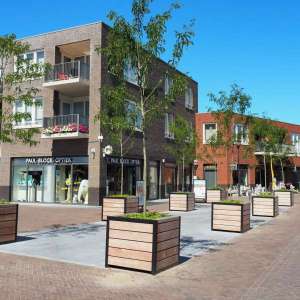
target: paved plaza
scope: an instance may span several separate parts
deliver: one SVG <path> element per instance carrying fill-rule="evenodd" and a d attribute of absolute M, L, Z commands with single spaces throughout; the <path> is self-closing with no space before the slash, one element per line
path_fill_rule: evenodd
<path fill-rule="evenodd" d="M 197 210 L 189 213 L 180 213 L 182 217 L 182 264 L 163 272 L 155 276 L 143 273 L 103 268 L 103 254 L 104 244 L 102 240 L 105 224 L 101 222 L 40 230 L 34 233 L 25 232 L 20 235 L 20 240 L 14 244 L 0 245 L 0 299 L 192 299 L 288 299 L 299 299 L 300 291 L 300 265 L 299 261 L 300 247 L 300 200 L 298 195 L 295 207 L 283 209 L 277 219 L 258 218 L 251 221 L 255 228 L 244 234 L 213 232 L 208 228 L 210 205 L 198 205 Z M 46 256 L 43 252 L 48 247 L 47 243 L 52 243 L 52 250 Z M 61 257 L 49 257 L 51 252 L 60 253 Z M 33 253 L 24 253 L 36 247 L 40 250 Z M 50 259 L 41 259 L 36 256 L 44 256 Z M 78 240 L 78 244 L 73 244 L 74 240 Z M 87 252 L 87 255 L 77 253 Z M 66 263 L 62 260 L 76 263 Z"/>

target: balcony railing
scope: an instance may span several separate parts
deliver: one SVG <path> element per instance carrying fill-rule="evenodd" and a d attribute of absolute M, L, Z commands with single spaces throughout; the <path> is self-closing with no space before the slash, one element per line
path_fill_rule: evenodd
<path fill-rule="evenodd" d="M 88 119 L 85 117 L 81 116 L 78 114 L 73 114 L 69 115 L 61 115 L 52 117 L 48 117 L 43 119 L 43 123 L 42 138 L 66 138 L 70 137 L 71 138 L 82 137 L 89 134 Z"/>
<path fill-rule="evenodd" d="M 271 149 L 268 147 L 267 147 L 262 143 L 257 143 L 256 145 L 255 154 L 259 155 L 268 154 L 275 155 L 280 155 L 293 156 L 297 155 L 297 150 L 295 146 L 293 145 L 283 144 L 277 147 L 274 148 L 276 149 Z"/>
<path fill-rule="evenodd" d="M 89 80 L 89 65 L 79 61 L 73 61 L 75 62 L 70 62 L 58 64 L 54 65 L 46 74 L 45 77 L 45 83 L 71 80 L 72 79 L 76 79 Z"/>

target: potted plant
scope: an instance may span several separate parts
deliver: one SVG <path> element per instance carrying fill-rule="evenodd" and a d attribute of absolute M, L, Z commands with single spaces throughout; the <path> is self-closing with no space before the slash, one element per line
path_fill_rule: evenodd
<path fill-rule="evenodd" d="M 217 187 L 208 188 L 206 192 L 206 202 L 209 203 L 215 202 L 219 202 L 226 199 L 226 192 L 223 188 L 216 186 Z"/>
<path fill-rule="evenodd" d="M 110 267 L 123 268 L 137 270 L 147 272 L 154 274 L 175 265 L 179 263 L 180 235 L 180 216 L 169 216 L 171 215 L 155 212 L 145 212 L 147 213 L 128 214 L 124 216 L 109 216 L 107 220 L 105 266 Z"/>
<path fill-rule="evenodd" d="M 12 242 L 16 241 L 17 235 L 18 213 L 18 205 L 16 204 L 12 204 L 9 202 L 5 200 L 0 200 L 0 243 Z"/>
<path fill-rule="evenodd" d="M 278 207 L 278 197 L 274 196 L 271 192 L 263 192 L 265 193 L 261 193 L 257 196 L 252 196 L 252 215 L 255 216 L 260 216 L 275 217 L 279 214 Z"/>
<path fill-rule="evenodd" d="M 171 192 L 169 196 L 169 210 L 172 211 L 189 211 L 194 210 L 195 206 L 195 194 L 191 192 Z"/>
<path fill-rule="evenodd" d="M 108 216 L 118 216 L 123 215 L 129 213 L 137 213 L 139 210 L 139 203 L 138 198 L 139 197 L 121 194 L 117 195 L 107 196 L 103 198 L 102 213 L 102 221 L 106 221 Z"/>
<path fill-rule="evenodd" d="M 223 200 L 225 201 L 216 202 L 212 203 L 211 220 L 211 229 L 215 231 L 222 231 L 237 232 L 242 233 L 248 231 L 250 228 L 250 203 L 245 203 L 241 200 Z"/>
<path fill-rule="evenodd" d="M 278 205 L 281 206 L 288 206 L 290 207 L 294 205 L 294 192 L 290 190 L 288 190 L 284 188 L 282 188 L 282 189 L 274 191 L 274 194 L 277 198 L 278 196 Z"/>

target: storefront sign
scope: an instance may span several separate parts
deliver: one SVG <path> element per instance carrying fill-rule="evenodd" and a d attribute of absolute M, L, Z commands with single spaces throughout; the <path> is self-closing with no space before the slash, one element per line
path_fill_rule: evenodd
<path fill-rule="evenodd" d="M 140 164 L 140 160 L 136 159 L 123 158 L 117 157 L 106 157 L 108 165 L 109 164 L 122 164 L 132 166 L 139 166 Z"/>
<path fill-rule="evenodd" d="M 28 165 L 60 165 L 71 164 L 73 163 L 73 159 L 70 157 L 35 157 L 31 158 L 27 158 L 25 159 L 25 163 Z"/>
<path fill-rule="evenodd" d="M 136 181 L 136 196 L 137 196 L 139 200 L 139 204 L 140 206 L 144 204 L 144 182 L 142 181 Z"/>
<path fill-rule="evenodd" d="M 206 180 L 194 179 L 193 180 L 193 187 L 196 199 L 206 199 Z"/>

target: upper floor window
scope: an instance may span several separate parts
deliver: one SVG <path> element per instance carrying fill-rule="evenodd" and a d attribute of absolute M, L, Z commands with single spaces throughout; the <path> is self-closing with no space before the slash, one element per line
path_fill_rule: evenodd
<path fill-rule="evenodd" d="M 14 105 L 14 113 L 19 113 L 26 114 L 30 115 L 30 117 L 25 119 L 23 119 L 19 122 L 16 123 L 14 127 L 17 128 L 24 128 L 41 127 L 43 124 L 43 98 L 39 97 L 34 99 L 33 100 L 31 105 L 26 105 L 23 101 L 17 100 Z"/>
<path fill-rule="evenodd" d="M 248 127 L 243 124 L 235 124 L 234 127 L 234 141 L 235 143 L 239 143 L 244 145 L 248 145 L 249 141 L 248 136 Z"/>
<path fill-rule="evenodd" d="M 174 114 L 170 113 L 166 113 L 165 116 L 165 137 L 170 139 L 174 139 L 174 132 L 172 131 L 172 127 L 174 123 Z"/>
<path fill-rule="evenodd" d="M 44 50 L 34 50 L 36 51 L 32 51 L 22 54 L 20 57 L 20 58 L 26 60 L 30 63 L 35 64 L 33 63 L 39 64 L 43 64 L 44 62 Z"/>
<path fill-rule="evenodd" d="M 135 129 L 138 131 L 141 131 L 142 129 L 142 118 L 141 113 L 137 106 L 136 102 L 128 100 L 127 101 L 127 107 L 128 117 L 133 120 Z"/>
<path fill-rule="evenodd" d="M 193 91 L 191 87 L 189 87 L 186 89 L 185 96 L 185 107 L 189 109 L 193 109 L 194 106 Z"/>
<path fill-rule="evenodd" d="M 217 124 L 215 123 L 207 123 L 203 125 L 203 143 L 206 144 L 207 144 L 213 141 L 213 139 L 215 139 L 217 135 Z"/>
<path fill-rule="evenodd" d="M 173 85 L 173 79 L 168 75 L 166 75 L 165 78 L 165 88 L 164 86 L 165 94 L 166 96 L 170 94 L 170 91 Z"/>
<path fill-rule="evenodd" d="M 136 84 L 138 83 L 138 76 L 136 67 L 132 65 L 131 61 L 129 60 L 125 63 L 124 75 L 125 80 L 131 83 Z"/>
<path fill-rule="evenodd" d="M 296 149 L 296 153 L 299 154 L 300 154 L 300 133 L 293 133 L 291 136 L 291 140 L 293 145 L 294 145 Z"/>

